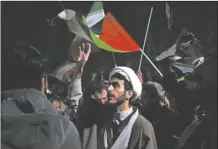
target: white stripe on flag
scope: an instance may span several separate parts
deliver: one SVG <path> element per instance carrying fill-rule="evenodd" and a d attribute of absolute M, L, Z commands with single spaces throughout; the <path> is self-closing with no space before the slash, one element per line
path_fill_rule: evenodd
<path fill-rule="evenodd" d="M 88 14 L 88 16 L 86 18 L 87 23 L 88 27 L 92 27 L 93 26 L 99 22 L 105 17 L 105 16 L 103 8 L 102 10 L 96 11 Z"/>

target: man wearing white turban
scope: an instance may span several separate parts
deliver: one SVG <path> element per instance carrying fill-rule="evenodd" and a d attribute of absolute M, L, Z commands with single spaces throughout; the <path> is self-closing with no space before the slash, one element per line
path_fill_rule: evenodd
<path fill-rule="evenodd" d="M 100 138 L 98 142 L 98 148 L 101 149 L 157 149 L 156 139 L 155 136 L 152 124 L 142 116 L 139 113 L 137 108 L 131 106 L 131 103 L 140 97 L 142 90 L 142 85 L 139 79 L 136 74 L 131 68 L 125 67 L 119 66 L 121 67 L 116 67 L 112 69 L 109 75 L 108 98 L 107 104 L 112 107 L 116 107 L 116 111 L 113 118 L 108 120 L 103 127 L 100 133 Z"/>

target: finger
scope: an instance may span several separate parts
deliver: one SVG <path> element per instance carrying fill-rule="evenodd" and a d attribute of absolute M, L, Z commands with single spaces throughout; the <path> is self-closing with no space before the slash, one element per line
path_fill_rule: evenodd
<path fill-rule="evenodd" d="M 91 51 L 91 44 L 89 43 L 86 44 L 87 48 L 87 53 L 90 53 Z"/>
<path fill-rule="evenodd" d="M 82 48 L 84 52 L 85 48 L 86 50 L 85 43 L 82 43 Z"/>
<path fill-rule="evenodd" d="M 186 32 L 184 36 L 187 36 L 185 37 L 189 36 L 190 33 L 188 31 L 187 34 Z"/>
<path fill-rule="evenodd" d="M 80 46 L 79 45 L 79 50 L 81 53 L 82 50 Z"/>
<path fill-rule="evenodd" d="M 192 32 L 190 33 L 192 37 L 196 37 L 195 36 Z"/>
<path fill-rule="evenodd" d="M 81 56 L 84 58 L 85 57 L 85 53 L 83 52 L 81 52 Z"/>

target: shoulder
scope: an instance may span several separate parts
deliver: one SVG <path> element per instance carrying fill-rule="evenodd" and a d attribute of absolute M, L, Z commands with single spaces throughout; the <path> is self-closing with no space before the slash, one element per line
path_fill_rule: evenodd
<path fill-rule="evenodd" d="M 135 122 L 135 125 L 142 127 L 153 127 L 150 121 L 148 120 L 140 114 L 139 114 Z"/>
<path fill-rule="evenodd" d="M 139 148 L 147 148 L 149 147 L 145 147 L 151 142 L 153 142 L 150 140 L 155 140 L 155 138 L 152 124 L 145 118 L 141 115 L 139 114 L 133 126 L 133 127 L 131 135 L 131 139 L 130 139 L 133 143 L 130 148 L 132 148 L 133 145 L 135 149 L 135 142 L 140 142 L 140 146 L 142 146 Z"/>
<path fill-rule="evenodd" d="M 154 136 L 154 131 L 153 126 L 150 121 L 149 121 L 141 115 L 139 114 L 135 122 L 134 127 L 133 129 L 137 130 L 141 130 L 139 131 L 145 136 L 146 136 L 150 138 L 150 137 Z"/>

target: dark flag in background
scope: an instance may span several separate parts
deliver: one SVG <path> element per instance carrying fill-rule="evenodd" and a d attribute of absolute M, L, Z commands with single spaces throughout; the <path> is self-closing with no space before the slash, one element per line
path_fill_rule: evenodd
<path fill-rule="evenodd" d="M 171 30 L 173 23 L 173 14 L 171 6 L 171 3 L 170 2 L 166 2 L 166 15 L 167 19 L 168 29 Z"/>

